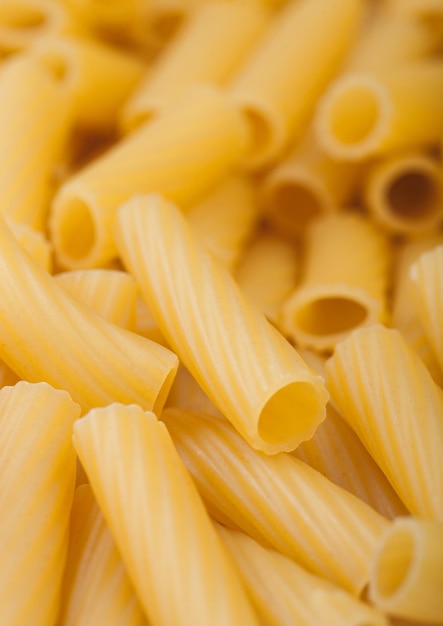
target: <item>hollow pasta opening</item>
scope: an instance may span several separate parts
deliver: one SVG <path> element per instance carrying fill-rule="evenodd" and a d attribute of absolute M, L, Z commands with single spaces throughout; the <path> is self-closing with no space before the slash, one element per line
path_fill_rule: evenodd
<path fill-rule="evenodd" d="M 74 197 L 65 201 L 63 208 L 63 214 L 58 224 L 58 234 L 60 241 L 60 246 L 64 255 L 70 259 L 78 260 L 88 256 L 95 242 L 96 234 L 95 227 L 90 208 L 82 199 Z"/>
<path fill-rule="evenodd" d="M 265 114 L 255 108 L 249 107 L 243 107 L 242 111 L 249 127 L 250 141 L 250 145 L 248 158 L 255 162 L 260 162 L 262 159 L 267 157 L 268 152 L 272 151 L 274 144 L 274 133 L 270 123 Z"/>
<path fill-rule="evenodd" d="M 273 211 L 279 226 L 292 232 L 302 232 L 311 219 L 323 212 L 323 204 L 321 200 L 314 190 L 308 187 L 301 182 L 294 182 L 288 181 L 276 187 L 273 192 L 272 205 Z"/>
<path fill-rule="evenodd" d="M 168 396 L 177 373 L 177 364 L 167 375 L 159 391 L 154 403 L 152 411 L 158 415 L 160 414 L 163 408 Z"/>
<path fill-rule="evenodd" d="M 378 555 L 374 580 L 377 594 L 380 599 L 389 599 L 393 594 L 397 593 L 408 576 L 412 562 L 413 562 L 415 545 L 412 533 L 407 528 L 398 528 L 387 537 Z"/>
<path fill-rule="evenodd" d="M 380 118 L 380 102 L 376 94 L 370 85 L 354 84 L 349 84 L 340 91 L 336 93 L 334 98 L 330 105 L 329 115 L 331 131 L 335 140 L 342 144 L 353 146 L 364 142 L 370 137 L 377 125 Z"/>
<path fill-rule="evenodd" d="M 0 3 L 0 26 L 15 30 L 30 30 L 42 28 L 46 23 L 47 17 L 46 13 L 38 8 L 16 0 Z"/>
<path fill-rule="evenodd" d="M 387 190 L 387 199 L 390 211 L 397 216 L 407 220 L 411 220 L 429 217 L 439 208 L 439 198 L 441 194 L 437 182 L 426 172 L 422 172 L 418 171 L 414 172 L 410 171 L 399 176 L 392 181 Z"/>
<path fill-rule="evenodd" d="M 336 334 L 349 331 L 357 327 L 364 322 L 367 316 L 367 308 L 355 300 L 350 298 L 333 296 L 315 299 L 300 307 L 296 315 L 296 323 L 300 330 L 311 335 L 320 336 Z"/>

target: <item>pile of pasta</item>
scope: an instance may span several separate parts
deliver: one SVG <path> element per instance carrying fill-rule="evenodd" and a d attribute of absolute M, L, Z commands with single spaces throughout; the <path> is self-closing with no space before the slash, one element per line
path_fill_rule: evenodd
<path fill-rule="evenodd" d="M 443 1 L 436 0 L 0 0 L 0 624 L 7 626 L 370 626 L 443 624 Z"/>

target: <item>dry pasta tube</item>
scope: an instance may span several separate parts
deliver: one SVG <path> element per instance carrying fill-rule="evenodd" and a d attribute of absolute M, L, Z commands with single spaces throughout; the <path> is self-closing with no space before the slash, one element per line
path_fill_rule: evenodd
<path fill-rule="evenodd" d="M 381 609 L 396 616 L 421 620 L 434 624 L 443 624 L 443 567 L 443 523 L 429 521 L 411 517 L 397 518 L 383 535 L 373 561 L 369 592 L 370 600 Z"/>
<path fill-rule="evenodd" d="M 166 424 L 181 458 L 191 474 L 210 513 L 217 521 L 242 530 L 263 545 L 270 547 L 295 560 L 310 571 L 331 581 L 358 595 L 367 583 L 369 575 L 369 563 L 382 531 L 388 522 L 366 504 L 328 480 L 316 471 L 292 456 L 284 453 L 272 456 L 253 450 L 225 420 L 175 409 L 166 409 L 161 418 Z"/>
<path fill-rule="evenodd" d="M 5 61 L 0 70 L 0 99 L 1 103 L 0 118 L 0 213 L 8 217 L 11 221 L 24 223 L 35 229 L 44 231 L 52 190 L 52 174 L 64 146 L 70 121 L 70 107 L 69 100 L 48 73 L 38 67 L 30 60 L 22 57 Z"/>
<path fill-rule="evenodd" d="M 231 272 L 235 269 L 248 239 L 250 238 L 257 221 L 258 214 L 255 191 L 252 181 L 240 175 L 232 175 L 226 179 L 197 204 L 191 208 L 187 215 L 190 224 L 196 238 L 200 240 L 211 254 Z"/>
<path fill-rule="evenodd" d="M 387 626 L 388 622 L 380 612 L 358 600 L 349 594 L 320 578 L 312 575 L 291 560 L 275 551 L 265 548 L 243 533 L 222 526 L 216 523 L 216 529 L 240 572 L 253 602 L 267 626 L 317 626 L 322 623 L 331 626 Z"/>
<path fill-rule="evenodd" d="M 136 300 L 136 311 L 135 332 L 144 337 L 167 347 L 167 343 L 162 334 L 151 312 L 142 297 L 138 292 Z"/>
<path fill-rule="evenodd" d="M 249 124 L 252 138 L 245 165 L 252 169 L 258 169 L 268 165 L 278 157 L 294 136 L 300 133 L 313 111 L 317 98 L 338 69 L 354 38 L 362 13 L 363 3 L 358 0 L 346 0 L 336 3 L 319 0 L 295 0 L 285 5 L 276 17 L 264 37 L 231 84 L 230 90 Z"/>
<path fill-rule="evenodd" d="M 98 41 L 78 36 L 53 36 L 39 41 L 30 51 L 31 57 L 47 70 L 53 73 L 61 88 L 66 90 L 73 102 L 73 114 L 76 125 L 84 129 L 92 129 L 96 132 L 104 133 L 112 129 L 116 124 L 118 114 L 121 108 L 143 75 L 144 65 L 134 56 Z"/>
<path fill-rule="evenodd" d="M 357 330 L 337 346 L 334 354 L 326 364 L 328 386 L 334 404 L 344 418 L 355 431 L 411 513 L 428 519 L 443 520 L 443 421 L 441 417 L 443 409 L 443 392 L 434 382 L 420 359 L 408 346 L 398 331 L 377 325 L 370 328 Z"/>
<path fill-rule="evenodd" d="M 245 298 L 229 273 L 200 246 L 185 218 L 174 205 L 155 195 L 137 196 L 120 208 L 117 224 L 116 239 L 124 264 L 135 277 L 161 331 L 174 351 L 218 409 L 231 421 L 252 446 L 272 454 L 284 450 L 292 450 L 302 441 L 309 438 L 323 419 L 327 395 L 319 378 L 308 368 L 295 350 L 267 321 L 263 314 Z"/>
<path fill-rule="evenodd" d="M 71 440 L 72 424 L 79 415 L 80 407 L 71 400 L 68 393 L 54 389 L 45 383 L 31 384 L 22 381 L 13 386 L 0 390 L 0 505 L 2 513 L 0 520 L 0 542 L 2 546 L 2 557 L 0 563 L 0 623 L 10 626 L 22 626 L 26 624 L 41 626 L 55 624 L 59 607 L 62 578 L 68 544 L 69 516 L 74 490 L 76 462 Z"/>
<path fill-rule="evenodd" d="M 417 152 L 409 152 L 402 154 L 388 156 L 372 166 L 364 183 L 364 190 L 365 202 L 369 212 L 376 221 L 390 233 L 407 236 L 413 236 L 435 230 L 443 221 L 443 176 L 440 166 L 434 158 L 425 154 Z"/>
<path fill-rule="evenodd" d="M 443 329 L 442 325 L 443 315 L 443 243 L 432 250 L 424 253 L 415 263 L 411 269 L 411 276 L 413 284 L 416 306 L 420 320 L 429 343 L 440 366 L 441 371 L 443 375 Z"/>
<path fill-rule="evenodd" d="M 86 470 L 99 505 L 114 537 L 143 608 L 151 622 L 157 626 L 188 626 L 227 625 L 238 626 L 258 624 L 238 576 L 215 531 L 191 478 L 181 462 L 165 427 L 152 413 L 144 413 L 140 407 L 113 404 L 106 408 L 92 411 L 74 425 L 74 444 L 82 463 Z"/>
<path fill-rule="evenodd" d="M 8 386 L 12 386 L 19 382 L 20 378 L 17 374 L 10 369 L 3 361 L 0 361 L 0 388 Z"/>
<path fill-rule="evenodd" d="M 328 154 L 338 159 L 349 160 L 359 160 L 374 156 L 379 156 L 399 149 L 431 146 L 439 142 L 443 131 L 443 120 L 440 104 L 443 98 L 443 62 L 436 60 L 419 62 L 407 65 L 377 76 L 363 73 L 348 74 L 331 85 L 319 103 L 314 122 L 319 143 Z"/>
<path fill-rule="evenodd" d="M 282 305 L 294 288 L 296 283 L 298 266 L 296 250 L 293 245 L 270 233 L 266 233 L 257 237 L 245 251 L 236 272 L 236 280 L 243 293 L 266 315 L 267 319 L 275 325 L 278 325 Z"/>
<path fill-rule="evenodd" d="M 69 269 L 101 266 L 117 255 L 112 230 L 117 207 L 137 192 L 159 192 L 185 208 L 193 205 L 215 184 L 223 179 L 243 156 L 247 141 L 247 132 L 240 114 L 226 96 L 215 88 L 201 87 L 191 93 L 156 119 L 144 125 L 84 169 L 62 186 L 54 201 L 50 223 L 55 251 L 60 264 Z"/>
<path fill-rule="evenodd" d="M 35 230 L 25 224 L 17 223 L 10 223 L 9 226 L 14 236 L 21 246 L 38 264 L 41 267 L 51 274 L 52 266 L 52 246 L 40 231 Z"/>
<path fill-rule="evenodd" d="M 167 407 L 176 408 L 202 413 L 213 416 L 222 417 L 222 415 L 215 405 L 211 401 L 185 367 L 180 365 L 169 395 L 166 404 Z"/>
<path fill-rule="evenodd" d="M 162 51 L 166 43 L 170 41 L 179 31 L 180 27 L 184 25 L 189 17 L 203 4 L 204 0 L 150 0 L 150 13 L 148 34 L 149 44 L 155 55 L 158 51 Z"/>
<path fill-rule="evenodd" d="M 300 347 L 313 349 L 321 352 L 330 350 L 353 329 L 373 324 L 385 318 L 385 294 L 387 286 L 389 252 L 386 240 L 366 218 L 350 212 L 316 218 L 307 232 L 305 265 L 301 282 L 282 307 L 280 323 L 283 332 L 293 339 Z"/>
<path fill-rule="evenodd" d="M 257 2 L 232 2 L 228 0 L 214 0 L 208 3 L 203 3 L 191 15 L 160 57 L 147 72 L 146 77 L 140 84 L 122 112 L 122 125 L 127 130 L 131 130 L 165 109 L 193 86 L 205 83 L 222 84 L 230 77 L 244 60 L 264 30 L 267 23 L 268 14 Z"/>
<path fill-rule="evenodd" d="M 117 399 L 125 403 L 136 402 L 148 409 L 161 410 L 179 363 L 177 357 L 163 347 L 115 326 L 69 296 L 57 284 L 54 278 L 37 266 L 22 250 L 4 223 L 0 223 L 0 272 L 2 277 L 0 299 L 0 356 L 19 376 L 32 382 L 44 380 L 58 388 L 67 390 L 84 410 L 109 403 Z"/>
<path fill-rule="evenodd" d="M 61 597 L 61 607 L 57 624 L 61 626 L 145 626 L 147 623 L 111 533 L 106 524 L 89 485 L 83 485 L 76 489 L 71 512 L 69 545 Z"/>

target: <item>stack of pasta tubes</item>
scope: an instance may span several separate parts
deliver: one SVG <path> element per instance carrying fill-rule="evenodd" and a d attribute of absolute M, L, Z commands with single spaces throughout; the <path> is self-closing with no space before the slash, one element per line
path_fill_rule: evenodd
<path fill-rule="evenodd" d="M 0 623 L 10 626 L 247 626 L 369 626 L 443 624 L 443 4 L 442 0 L 115 0 L 0 0 L 0 456 Z"/>

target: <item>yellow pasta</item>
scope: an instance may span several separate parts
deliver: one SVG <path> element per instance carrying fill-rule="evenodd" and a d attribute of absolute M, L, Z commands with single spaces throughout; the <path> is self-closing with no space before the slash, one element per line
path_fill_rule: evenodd
<path fill-rule="evenodd" d="M 357 330 L 337 346 L 334 354 L 326 364 L 328 388 L 331 394 L 333 403 L 355 431 L 380 467 L 410 512 L 425 518 L 443 520 L 443 421 L 441 417 L 443 409 L 443 392 L 433 381 L 429 373 L 419 358 L 408 346 L 398 331 L 377 325 L 372 328 Z"/>
<path fill-rule="evenodd" d="M 89 485 L 84 485 L 76 489 L 71 512 L 69 546 L 61 596 L 62 600 L 57 625 L 62 626 L 143 626 L 147 624 L 111 533 L 106 524 Z"/>
<path fill-rule="evenodd" d="M 160 192 L 183 207 L 189 207 L 200 199 L 213 185 L 222 180 L 242 157 L 247 143 L 247 132 L 240 114 L 223 93 L 215 88 L 201 86 L 152 122 L 147 123 L 81 171 L 62 186 L 54 201 L 50 223 L 53 242 L 59 263 L 69 269 L 101 266 L 117 255 L 112 231 L 117 207 L 136 192 Z"/>
<path fill-rule="evenodd" d="M 70 297 L 59 287 L 54 279 L 36 265 L 22 250 L 4 223 L 0 223 L 0 271 L 2 277 L 0 299 L 0 356 L 19 376 L 32 382 L 44 380 L 58 388 L 67 390 L 84 410 L 117 400 L 138 403 L 147 409 L 161 409 L 173 380 L 178 364 L 177 357 L 165 348 L 107 322 L 103 318 Z"/>
<path fill-rule="evenodd" d="M 189 475 L 180 460 L 164 425 L 151 413 L 144 413 L 140 407 L 114 404 L 106 408 L 94 410 L 74 425 L 74 445 L 87 472 L 100 507 L 111 530 L 145 612 L 155 626 L 223 625 L 242 626 L 258 624 L 240 581 L 213 527 Z"/>
<path fill-rule="evenodd" d="M 276 552 L 265 548 L 243 533 L 216 524 L 216 529 L 241 573 L 246 586 L 254 603 L 265 623 L 269 626 L 316 626 L 323 624 L 330 626 L 387 626 L 388 622 L 382 614 L 340 589 L 322 579 L 308 573 L 291 560 Z"/>
<path fill-rule="evenodd" d="M 41 232 L 33 229 L 25 224 L 19 223 L 10 223 L 9 226 L 16 239 L 24 250 L 44 269 L 50 273 L 52 269 L 52 247 L 48 241 Z"/>
<path fill-rule="evenodd" d="M 295 136 L 300 133 L 314 109 L 316 100 L 335 73 L 352 43 L 362 13 L 363 3 L 359 0 L 342 0 L 338 3 L 321 0 L 293 0 L 283 7 L 264 37 L 231 84 L 231 91 L 250 126 L 252 139 L 245 163 L 249 168 L 258 169 L 268 165 L 277 158 Z"/>
<path fill-rule="evenodd" d="M 162 416 L 183 461 L 190 472 L 211 514 L 220 522 L 241 529 L 259 542 L 295 560 L 315 574 L 322 576 L 357 595 L 368 581 L 370 560 L 380 535 L 388 522 L 366 504 L 328 480 L 316 471 L 292 456 L 284 453 L 268 456 L 251 448 L 225 420 L 167 408 Z"/>
<path fill-rule="evenodd" d="M 74 403 L 66 392 L 56 390 L 45 383 L 35 384 L 20 382 L 15 386 L 0 390 L 0 508 L 2 512 L 0 519 L 0 542 L 2 549 L 0 564 L 0 623 L 9 626 L 23 626 L 28 623 L 37 626 L 49 626 L 55 623 L 58 611 L 63 570 L 68 546 L 69 517 L 75 482 L 75 455 L 71 440 L 72 423 L 79 416 L 80 407 Z"/>
<path fill-rule="evenodd" d="M 144 337 L 167 347 L 167 343 L 162 334 L 151 312 L 142 297 L 138 292 L 136 300 L 136 309 L 135 332 Z"/>
<path fill-rule="evenodd" d="M 422 620 L 434 624 L 443 624 L 443 597 L 441 592 L 443 587 L 443 523 L 409 517 L 396 519 L 392 526 L 386 530 L 382 537 L 373 562 L 369 591 L 369 597 L 375 605 L 392 614 L 410 619 Z"/>
<path fill-rule="evenodd" d="M 232 277 L 199 245 L 184 217 L 175 206 L 157 195 L 137 196 L 120 208 L 115 238 L 125 265 L 137 279 L 144 297 L 165 338 L 187 368 L 217 407 L 235 426 L 252 446 L 270 453 L 292 450 L 302 441 L 309 438 L 324 418 L 327 395 L 319 378 L 309 369 L 295 350 L 267 321 L 263 314 L 245 299 Z"/>
<path fill-rule="evenodd" d="M 212 2 L 202 3 L 190 16 L 166 50 L 147 72 L 146 77 L 140 84 L 121 114 L 124 129 L 131 130 L 166 108 L 193 86 L 205 83 L 222 84 L 226 82 L 244 60 L 264 30 L 267 23 L 267 13 L 260 5 L 253 2 L 233 2 L 229 0 L 213 0 Z M 206 50 L 211 50 L 209 54 L 202 52 Z"/>
<path fill-rule="evenodd" d="M 215 405 L 211 401 L 185 367 L 180 365 L 169 395 L 166 404 L 166 406 L 202 413 L 213 416 L 222 417 L 222 415 Z"/>
<path fill-rule="evenodd" d="M 350 213 L 342 213 L 317 218 L 310 227 L 306 239 L 306 258 L 301 282 L 282 306 L 280 323 L 283 331 L 301 347 L 314 349 L 321 352 L 330 350 L 353 329 L 370 325 L 385 319 L 385 302 L 388 273 L 389 252 L 386 240 L 365 217 Z"/>

